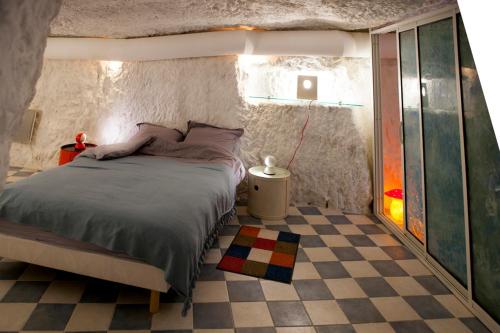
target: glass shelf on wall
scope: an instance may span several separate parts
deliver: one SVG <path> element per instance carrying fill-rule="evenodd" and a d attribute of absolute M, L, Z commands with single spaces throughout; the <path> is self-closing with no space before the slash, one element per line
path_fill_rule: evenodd
<path fill-rule="evenodd" d="M 285 103 L 307 103 L 311 101 L 309 100 L 299 99 L 283 98 L 268 96 L 247 96 L 246 98 L 250 99 L 261 100 L 271 101 Z M 332 101 L 331 101 L 314 100 L 314 104 L 318 104 L 331 106 L 350 107 L 362 107 L 365 106 L 361 104 L 349 103 L 345 103 L 341 101 L 336 102 Z"/>

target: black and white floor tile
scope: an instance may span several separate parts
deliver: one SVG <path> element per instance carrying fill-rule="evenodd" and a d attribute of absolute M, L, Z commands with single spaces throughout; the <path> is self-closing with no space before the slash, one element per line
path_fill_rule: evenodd
<path fill-rule="evenodd" d="M 27 168 L 10 166 L 7 175 L 6 183 L 9 184 L 28 177 L 41 171 L 38 170 L 30 169 Z"/>
<path fill-rule="evenodd" d="M 186 317 L 181 316 L 182 301 L 172 292 L 162 295 L 160 312 L 150 316 L 148 309 L 148 291 L 9 260 L 5 258 L 0 261 L 0 331 L 119 332 L 192 332 L 280 333 L 383 332 L 434 332 L 438 333 L 489 332 L 434 275 L 372 216 L 346 215 L 337 210 L 311 207 L 290 207 L 290 217 L 279 221 L 260 220 L 247 215 L 246 207 L 238 207 L 238 216 L 226 226 L 208 255 L 193 295 L 193 306 Z M 250 225 L 277 230 L 291 231 L 303 235 L 291 285 L 216 270 L 216 266 L 241 225 Z M 18 177 L 22 170 L 9 171 L 9 177 Z"/>

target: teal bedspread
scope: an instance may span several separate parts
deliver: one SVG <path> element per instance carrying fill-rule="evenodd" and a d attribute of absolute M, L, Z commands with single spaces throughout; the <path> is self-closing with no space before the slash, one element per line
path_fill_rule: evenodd
<path fill-rule="evenodd" d="M 194 281 L 199 272 L 202 257 L 221 224 L 228 219 L 233 211 L 236 187 L 238 180 L 229 166 L 215 163 L 189 163 L 167 158 L 148 156 L 130 156 L 119 159 L 102 161 L 82 157 L 64 166 L 49 170 L 13 184 L 8 185 L 0 195 L 0 216 L 11 222 L 34 226 L 67 238 L 90 243 L 140 259 L 165 271 L 166 281 L 189 302 Z"/>

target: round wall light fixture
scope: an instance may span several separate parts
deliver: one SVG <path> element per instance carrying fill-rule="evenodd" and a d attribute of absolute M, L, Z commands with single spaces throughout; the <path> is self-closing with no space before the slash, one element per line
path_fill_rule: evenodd
<path fill-rule="evenodd" d="M 311 75 L 297 75 L 297 99 L 313 100 L 317 100 L 317 95 L 318 77 Z"/>

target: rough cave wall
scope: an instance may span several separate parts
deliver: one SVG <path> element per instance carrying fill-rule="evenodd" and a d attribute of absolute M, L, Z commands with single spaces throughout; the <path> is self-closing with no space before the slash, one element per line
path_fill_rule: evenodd
<path fill-rule="evenodd" d="M 61 5 L 61 0 L 42 0 L 38 1 L 24 0 L 20 1 L 0 1 L 0 101 L 0 190 L 2 190 L 9 163 L 9 153 L 13 129 L 19 124 L 23 111 L 27 108 L 35 93 L 35 84 L 40 74 L 45 46 L 51 20 L 56 16 Z"/>
<path fill-rule="evenodd" d="M 309 203 L 323 206 L 327 200 L 330 206 L 353 212 L 368 212 L 372 197 L 370 168 L 363 140 L 353 120 L 353 110 L 348 108 L 313 106 L 303 142 L 290 169 L 292 176 L 291 188 L 292 202 Z M 286 167 L 300 138 L 300 133 L 306 117 L 304 106 L 279 105 L 267 104 L 268 105 L 251 106 L 245 114 L 244 126 L 246 131 L 242 146 L 242 158 L 247 166 L 262 164 L 263 158 L 269 154 L 276 156 L 279 166 Z"/>
<path fill-rule="evenodd" d="M 289 162 L 300 139 L 300 133 L 307 117 L 309 102 L 296 102 L 297 75 L 316 75 L 318 79 L 318 100 L 323 101 L 355 104 L 360 106 L 343 107 L 315 102 L 311 104 L 309 121 L 304 134 L 304 140 L 290 168 L 292 174 L 291 191 L 293 202 L 310 203 L 323 206 L 328 200 L 329 206 L 353 212 L 367 212 L 372 199 L 371 174 L 371 159 L 373 124 L 371 81 L 370 76 L 371 68 L 369 59 L 322 57 L 268 57 L 254 63 L 240 62 L 239 71 L 239 82 L 242 96 L 246 96 L 246 110 L 240 114 L 247 134 L 243 138 L 242 157 L 247 166 L 260 165 L 267 154 L 276 156 L 279 166 L 286 167 Z M 247 96 L 268 96 L 289 99 L 288 104 L 280 104 L 265 102 Z"/>
<path fill-rule="evenodd" d="M 247 168 L 260 163 L 268 153 L 276 156 L 280 166 L 285 166 L 292 154 L 306 116 L 307 105 L 301 104 L 290 105 L 263 103 L 250 103 L 244 98 L 247 75 L 235 56 L 146 62 L 125 63 L 118 69 L 99 61 L 76 61 L 46 60 L 37 87 L 38 91 L 31 105 L 32 109 L 41 110 L 33 143 L 29 145 L 13 144 L 11 152 L 12 164 L 44 169 L 57 165 L 59 145 L 73 141 L 74 133 L 85 129 L 91 141 L 100 144 L 122 141 L 134 133 L 136 122 L 145 121 L 155 122 L 185 130 L 189 119 L 230 127 L 242 126 L 246 130 L 241 149 L 241 156 Z M 354 212 L 368 212 L 372 197 L 369 160 L 371 141 L 371 89 L 369 59 L 357 59 L 343 64 L 343 70 L 352 74 L 351 89 L 363 95 L 362 101 L 369 104 L 361 109 L 327 106 L 312 106 L 310 121 L 303 144 L 292 167 L 292 202 L 324 205 L 327 199 L 331 206 Z M 279 68 L 304 63 L 308 69 L 325 68 L 325 61 L 285 57 L 271 65 Z"/>
<path fill-rule="evenodd" d="M 131 1 L 109 0 L 87 0 L 83 1 L 65 0 L 61 9 L 61 13 L 52 24 L 54 34 L 61 36 L 95 37 L 99 36 L 124 38 L 183 33 L 243 25 L 252 26 L 270 30 L 322 30 L 331 29 L 360 30 L 402 20 L 407 17 L 415 16 L 456 2 L 456 0 L 365 0 L 347 1 L 331 0 L 327 1 L 295 0 L 280 1 L 258 0 L 247 1 L 235 0 L 182 0 L 139 0 Z"/>
<path fill-rule="evenodd" d="M 135 123 L 145 121 L 159 123 L 185 130 L 190 119 L 226 126 L 239 126 L 237 118 L 242 104 L 236 85 L 235 58 L 214 57 L 179 60 L 124 63 L 121 68 L 113 70 L 107 62 L 46 60 L 41 76 L 37 84 L 37 93 L 29 108 L 38 110 L 38 122 L 35 129 L 35 135 L 31 145 L 13 143 L 11 153 L 12 164 L 44 169 L 56 166 L 60 145 L 73 142 L 75 134 L 82 129 L 86 132 L 90 142 L 102 144 L 119 142 L 125 140 L 135 132 Z"/>

